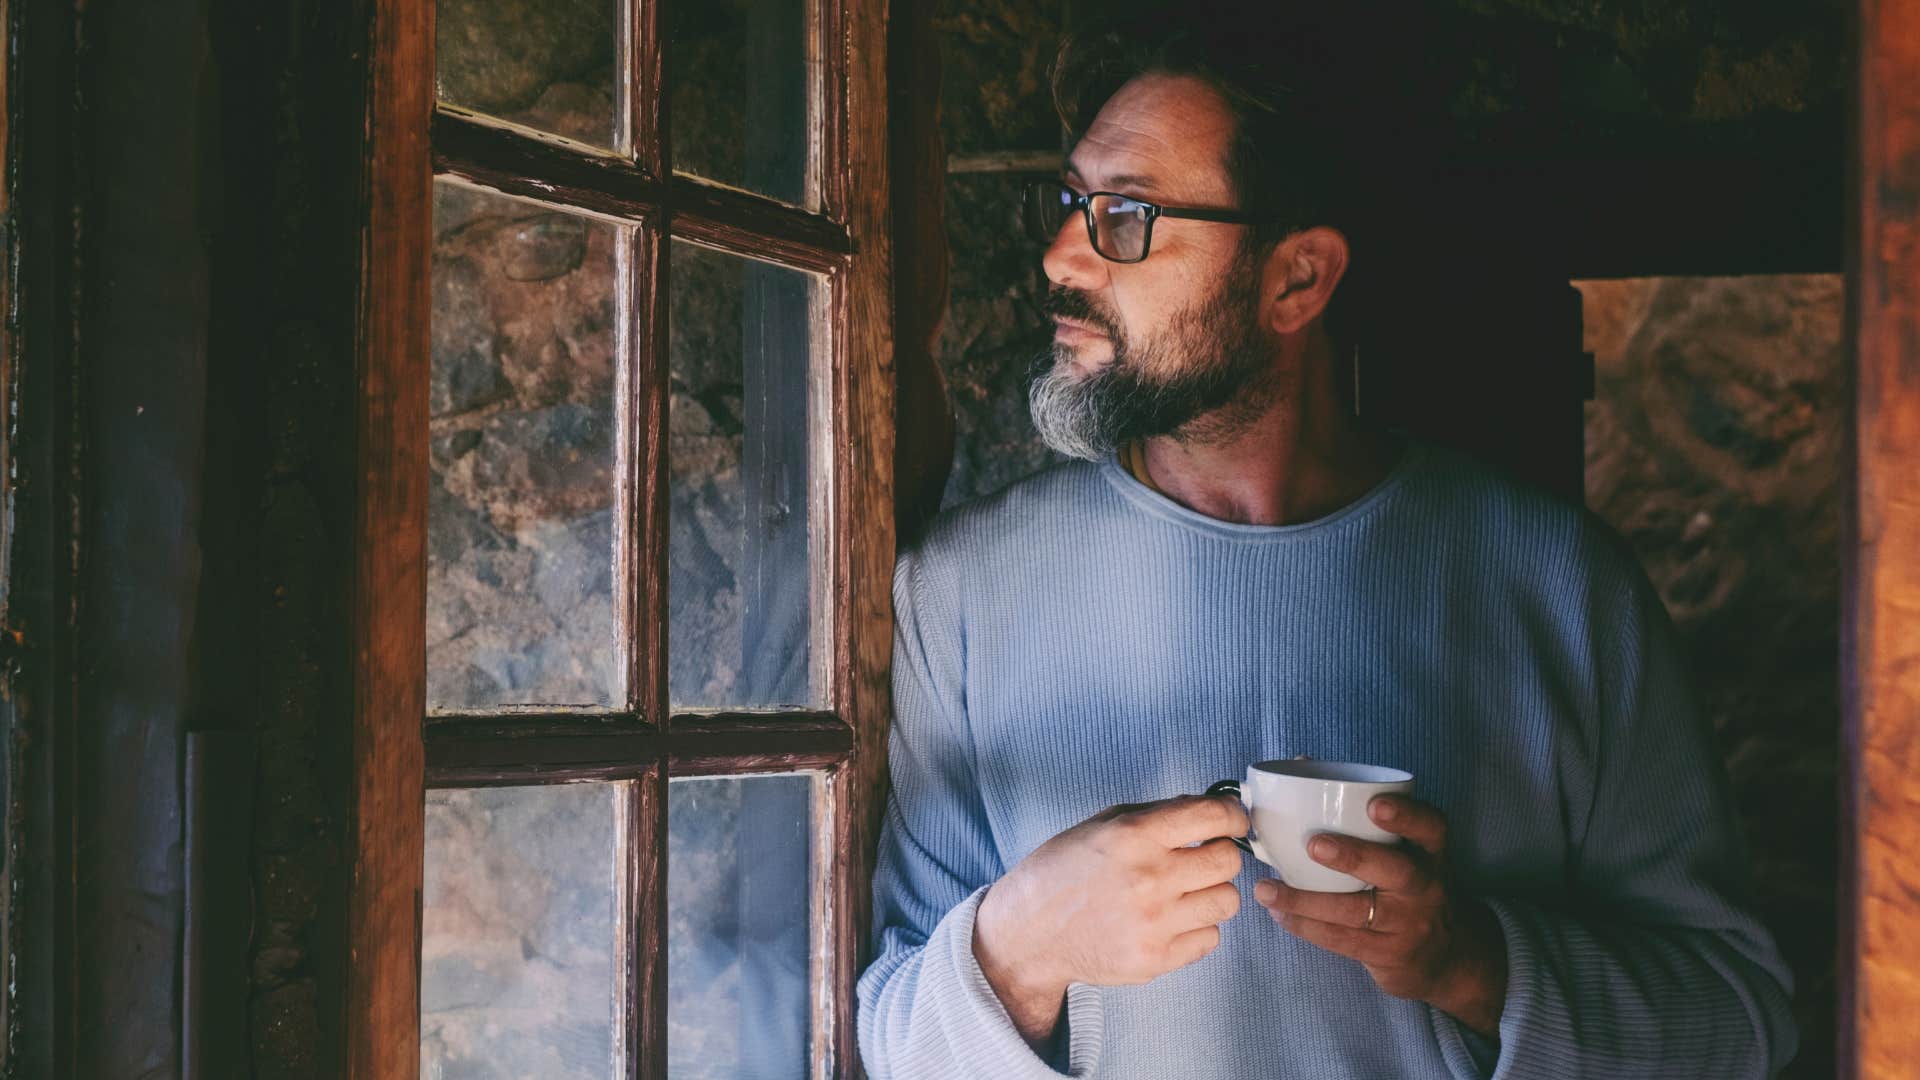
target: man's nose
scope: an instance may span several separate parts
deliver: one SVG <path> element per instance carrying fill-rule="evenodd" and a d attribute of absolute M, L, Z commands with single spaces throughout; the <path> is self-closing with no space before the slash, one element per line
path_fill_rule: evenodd
<path fill-rule="evenodd" d="M 1073 213 L 1056 233 L 1043 256 L 1043 270 L 1053 285 L 1093 292 L 1106 284 L 1106 261 L 1095 252 L 1088 237 L 1083 216 Z"/>

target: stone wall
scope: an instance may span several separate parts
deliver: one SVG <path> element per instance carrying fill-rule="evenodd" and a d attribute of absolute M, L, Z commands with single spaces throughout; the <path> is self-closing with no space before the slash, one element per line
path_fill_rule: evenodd
<path fill-rule="evenodd" d="M 1835 967 L 1840 544 L 1845 420 L 1850 389 L 1842 352 L 1842 280 L 1835 275 L 1653 280 L 1578 282 L 1585 299 L 1587 347 L 1596 355 L 1597 391 L 1587 419 L 1587 503 L 1630 541 L 1680 630 L 1700 703 L 1719 734 L 1754 863 L 1757 904 L 1797 976 L 1796 1003 L 1804 1047 L 1789 1076 L 1832 1076 Z"/>
<path fill-rule="evenodd" d="M 622 966 L 617 943 L 630 931 L 616 898 L 622 864 L 616 856 L 621 784 L 584 784 L 429 791 L 427 798 L 421 970 L 421 1080 L 593 1080 L 615 1074 L 619 1024 L 616 973 Z"/>
<path fill-rule="evenodd" d="M 1047 285 L 1036 252 L 1020 226 L 1020 185 L 1027 175 L 995 171 L 963 172 L 967 159 L 1005 151 L 1059 151 L 1063 137 L 1048 102 L 1047 75 L 1064 25 L 1064 2 L 1008 3 L 950 0 L 936 19 L 942 64 L 940 131 L 953 168 L 945 189 L 947 238 L 951 255 L 948 310 L 935 345 L 935 356 L 946 377 L 955 406 L 956 438 L 954 466 L 947 485 L 947 505 L 990 492 L 1059 458 L 1035 440 L 1027 414 L 1024 380 L 1031 358 L 1050 347 L 1052 329 L 1038 307 Z"/>
<path fill-rule="evenodd" d="M 443 183 L 435 187 L 428 595 L 428 699 L 431 710 L 485 709 L 505 705 L 620 705 L 625 699 L 618 658 L 613 569 L 614 444 L 616 227 L 534 205 Z"/>

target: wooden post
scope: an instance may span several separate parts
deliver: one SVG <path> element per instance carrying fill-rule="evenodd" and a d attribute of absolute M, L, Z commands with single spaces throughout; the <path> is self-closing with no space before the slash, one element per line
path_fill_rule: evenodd
<path fill-rule="evenodd" d="M 844 314 L 835 324 L 847 328 L 835 390 L 835 415 L 846 419 L 836 435 L 836 577 L 841 589 L 835 614 L 839 646 L 834 675 L 833 704 L 853 730 L 851 760 L 834 774 L 832 798 L 837 805 L 836 863 L 839 873 L 832 937 L 837 944 L 832 999 L 840 1011 L 830 1018 L 837 1054 L 829 1075 L 846 1080 L 860 1076 L 853 999 L 870 927 L 870 881 L 883 806 L 887 730 L 891 720 L 892 576 L 895 550 L 893 498 L 895 362 L 887 78 L 888 0 L 846 0 L 841 37 L 833 45 L 844 54 L 832 70 L 845 71 L 845 168 L 838 178 L 840 192 L 829 191 L 828 205 L 844 207 L 854 258 L 839 285 Z"/>
<path fill-rule="evenodd" d="M 1920 0 L 1860 0 L 1858 24 L 1855 203 L 1849 222 L 1850 322 L 1857 373 L 1856 425 L 1857 505 L 1847 546 L 1843 634 L 1845 781 L 1842 810 L 1842 903 L 1839 1044 L 1841 1076 L 1907 1077 L 1920 1059 L 1920 822 Z"/>
<path fill-rule="evenodd" d="M 428 457 L 430 155 L 427 125 L 433 105 L 433 4 L 428 0 L 379 0 L 373 7 L 363 183 L 364 221 L 356 346 L 356 499 L 351 606 L 353 645 L 348 921 L 349 960 L 345 1007 L 346 1063 L 349 1080 L 409 1080 L 419 1069 L 419 949 L 424 839 L 424 630 Z"/>

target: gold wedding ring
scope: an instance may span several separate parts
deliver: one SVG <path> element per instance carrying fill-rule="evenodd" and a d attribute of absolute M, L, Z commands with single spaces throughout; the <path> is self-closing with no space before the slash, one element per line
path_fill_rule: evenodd
<path fill-rule="evenodd" d="M 1377 887 L 1369 887 L 1369 905 L 1364 925 L 1365 930 L 1372 930 L 1377 910 Z"/>

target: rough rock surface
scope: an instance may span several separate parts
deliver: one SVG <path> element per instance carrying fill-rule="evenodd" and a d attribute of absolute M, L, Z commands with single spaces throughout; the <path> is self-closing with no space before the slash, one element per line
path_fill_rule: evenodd
<path fill-rule="evenodd" d="M 1589 505 L 1631 542 L 1680 629 L 1701 704 L 1719 734 L 1754 863 L 1757 903 L 1799 979 L 1795 1001 L 1804 1047 L 1789 1076 L 1831 1076 L 1834 993 L 1840 547 L 1845 416 L 1850 388 L 1841 351 L 1842 282 L 1836 275 L 1583 282 L 1588 349 L 1596 354 L 1597 398 L 1588 408 L 1586 484 Z"/>
<path fill-rule="evenodd" d="M 436 190 L 428 588 L 429 706 L 438 710 L 485 708 L 507 704 L 614 705 L 622 702 L 613 589 L 614 298 L 616 228 L 531 204 L 441 184 Z"/>
<path fill-rule="evenodd" d="M 615 1049 L 615 972 L 618 968 L 615 840 L 618 804 L 614 784 L 430 791 L 427 801 L 421 973 L 422 1073 L 424 1080 L 511 1080 L 534 1076 L 559 1080 L 591 1080 L 609 1075 Z"/>
<path fill-rule="evenodd" d="M 612 0 L 545 0 L 537 4 L 502 3 L 497 0 L 439 0 L 436 17 L 436 83 L 439 98 L 452 104 L 599 146 L 613 145 L 617 4 Z"/>

